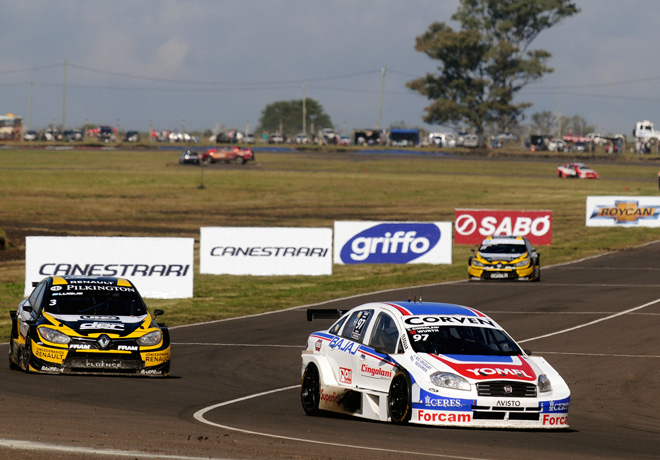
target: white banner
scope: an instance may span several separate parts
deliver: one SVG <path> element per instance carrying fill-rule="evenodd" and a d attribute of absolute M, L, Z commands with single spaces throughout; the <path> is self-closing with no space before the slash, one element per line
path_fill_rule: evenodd
<path fill-rule="evenodd" d="M 209 274 L 252 275 L 260 276 L 281 275 L 332 275 L 332 230 L 327 228 L 253 227 L 201 227 L 200 232 L 200 273 Z"/>
<path fill-rule="evenodd" d="M 339 264 L 404 264 L 409 263 L 452 264 L 452 222 L 436 222 L 432 223 L 418 222 L 384 222 L 340 221 L 335 223 L 334 263 Z"/>
<path fill-rule="evenodd" d="M 26 265 L 25 296 L 29 295 L 32 290 L 32 282 L 40 280 L 48 276 L 78 275 L 85 276 L 106 276 L 126 278 L 133 282 L 143 297 L 168 299 L 181 298 L 191 298 L 193 294 L 194 238 L 66 237 L 26 237 Z"/>
<path fill-rule="evenodd" d="M 592 227 L 660 227 L 660 197 L 656 196 L 589 196 L 586 202 L 586 225 Z"/>

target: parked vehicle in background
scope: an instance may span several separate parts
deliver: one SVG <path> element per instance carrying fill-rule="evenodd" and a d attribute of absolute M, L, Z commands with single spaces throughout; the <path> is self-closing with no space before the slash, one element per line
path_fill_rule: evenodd
<path fill-rule="evenodd" d="M 306 133 L 298 133 L 294 138 L 294 143 L 297 144 L 307 144 L 309 143 L 309 139 Z"/>
<path fill-rule="evenodd" d="M 640 142 L 648 142 L 657 143 L 660 138 L 660 132 L 654 129 L 654 124 L 647 120 L 636 123 L 633 132 L 633 137 L 637 138 Z"/>
<path fill-rule="evenodd" d="M 450 133 L 429 133 L 429 144 L 434 145 L 438 147 L 442 147 L 451 148 L 456 146 L 456 139 L 454 135 Z"/>
<path fill-rule="evenodd" d="M 285 137 L 281 134 L 277 133 L 273 133 L 268 136 L 268 143 L 271 144 L 280 144 L 285 142 Z"/>
<path fill-rule="evenodd" d="M 343 146 L 347 146 L 352 144 L 352 140 L 350 135 L 342 135 L 340 136 L 339 145 Z"/>
<path fill-rule="evenodd" d="M 476 135 L 472 134 L 468 134 L 463 137 L 463 146 L 466 147 L 474 148 L 479 146 L 479 137 Z"/>
<path fill-rule="evenodd" d="M 25 141 L 37 141 L 39 138 L 39 134 L 34 130 L 28 130 L 24 132 L 23 139 Z"/>
<path fill-rule="evenodd" d="M 590 141 L 588 142 L 592 142 L 596 145 L 603 145 L 608 143 L 608 138 L 598 133 L 588 133 L 585 137 Z"/>
<path fill-rule="evenodd" d="M 96 135 L 99 140 L 106 143 L 115 142 L 117 138 L 116 137 L 117 130 L 113 127 L 109 126 L 99 126 Z"/>
<path fill-rule="evenodd" d="M 129 142 L 139 142 L 140 138 L 140 136 L 138 131 L 127 131 L 124 137 L 124 141 Z"/>
<path fill-rule="evenodd" d="M 566 144 L 563 140 L 559 139 L 552 139 L 548 144 L 548 149 L 549 151 L 558 152 L 562 152 L 566 150 Z"/>
<path fill-rule="evenodd" d="M 590 150 L 590 144 L 587 142 L 574 142 L 571 147 L 571 151 L 580 153 L 582 152 L 586 152 Z"/>

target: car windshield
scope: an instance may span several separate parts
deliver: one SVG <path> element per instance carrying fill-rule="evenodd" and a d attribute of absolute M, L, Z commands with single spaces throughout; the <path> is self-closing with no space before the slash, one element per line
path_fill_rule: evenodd
<path fill-rule="evenodd" d="M 83 315 L 103 315 L 126 316 L 142 316 L 147 313 L 147 309 L 138 292 L 110 291 L 84 291 L 82 292 L 69 292 L 65 293 L 55 292 L 50 292 L 50 298 L 45 299 L 45 311 L 54 314 Z"/>
<path fill-rule="evenodd" d="M 470 326 L 421 326 L 416 328 L 407 330 L 408 337 L 415 352 L 422 353 L 450 355 L 515 356 L 523 353 L 518 345 L 505 333 L 501 330 L 493 328 Z"/>
<path fill-rule="evenodd" d="M 521 244 L 493 244 L 489 245 L 482 245 L 478 251 L 484 254 L 520 254 L 526 252 L 525 246 Z"/>

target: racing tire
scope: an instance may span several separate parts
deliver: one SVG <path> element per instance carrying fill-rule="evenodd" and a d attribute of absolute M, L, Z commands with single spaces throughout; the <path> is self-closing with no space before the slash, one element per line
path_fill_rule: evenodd
<path fill-rule="evenodd" d="M 540 266 L 537 266 L 534 273 L 534 277 L 533 281 L 535 282 L 539 282 L 541 279 L 541 270 Z"/>
<path fill-rule="evenodd" d="M 320 392 L 320 375 L 315 363 L 309 363 L 305 369 L 301 383 L 301 401 L 303 409 L 307 415 L 315 415 L 319 412 Z"/>
<path fill-rule="evenodd" d="M 25 341 L 25 347 L 21 356 L 22 365 L 23 369 L 26 373 L 30 373 L 30 363 L 32 359 L 32 352 L 31 339 L 28 334 Z"/>
<path fill-rule="evenodd" d="M 14 362 L 12 358 L 14 351 L 14 342 L 13 338 L 10 338 L 9 345 L 9 356 L 8 354 L 9 362 L 9 366 L 10 370 L 20 370 L 20 366 L 19 366 Z"/>
<path fill-rule="evenodd" d="M 245 159 L 243 157 L 239 156 L 237 158 L 236 156 L 235 162 L 236 164 L 241 165 L 245 163 Z"/>
<path fill-rule="evenodd" d="M 411 381 L 407 372 L 401 370 L 396 373 L 390 385 L 388 401 L 388 408 L 391 421 L 396 424 L 405 424 L 410 420 L 412 413 L 411 388 Z"/>

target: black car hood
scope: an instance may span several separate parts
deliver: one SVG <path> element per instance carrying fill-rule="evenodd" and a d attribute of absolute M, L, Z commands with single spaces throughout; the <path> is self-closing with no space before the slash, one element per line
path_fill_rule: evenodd
<path fill-rule="evenodd" d="M 110 333 L 125 336 L 129 335 L 144 324 L 149 315 L 135 316 L 90 315 L 77 315 L 51 314 L 46 313 L 45 317 L 49 319 L 61 332 L 66 333 L 62 326 L 69 328 L 79 334 L 84 336 L 93 335 L 99 333 Z"/>

